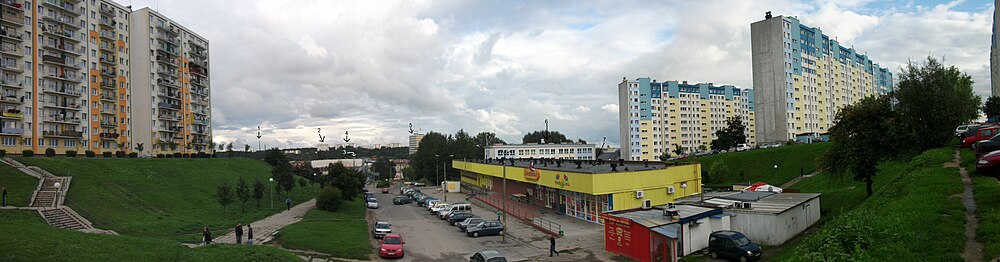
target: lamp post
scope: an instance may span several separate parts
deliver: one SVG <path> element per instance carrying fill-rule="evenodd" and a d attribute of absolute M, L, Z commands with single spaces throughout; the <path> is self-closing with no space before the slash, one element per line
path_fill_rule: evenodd
<path fill-rule="evenodd" d="M 270 187 L 269 185 L 270 199 L 270 208 L 273 209 L 273 184 Z M 273 183 L 274 182 L 274 180 L 273 178 L 269 178 L 269 182 Z"/>
<path fill-rule="evenodd" d="M 61 189 L 61 183 L 55 181 L 54 186 L 57 190 L 56 192 L 56 196 L 54 200 L 54 206 L 57 207 L 59 206 L 59 197 Z"/>
<path fill-rule="evenodd" d="M 502 221 L 503 229 L 502 229 L 505 234 L 500 235 L 502 236 L 501 243 L 506 243 L 505 240 L 507 224 L 506 221 L 506 201 L 507 197 L 506 186 L 506 167 L 507 166 L 502 163 L 501 163 L 503 167 L 503 193 L 502 198 L 503 202 L 502 207 L 503 207 L 502 216 Z"/>

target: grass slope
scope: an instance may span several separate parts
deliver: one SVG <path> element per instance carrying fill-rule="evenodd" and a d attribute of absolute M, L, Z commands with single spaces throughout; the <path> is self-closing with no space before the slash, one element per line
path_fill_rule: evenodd
<path fill-rule="evenodd" d="M 7 201 L 8 206 L 20 206 L 24 207 L 29 205 L 30 199 L 38 184 L 38 179 L 23 173 L 16 169 L 5 164 L 0 164 L 0 187 L 5 187 L 8 192 L 8 197 Z"/>
<path fill-rule="evenodd" d="M 265 246 L 214 245 L 207 247 L 191 249 L 172 241 L 159 239 L 128 236 L 118 236 L 91 234 L 76 231 L 49 227 L 35 211 L 9 210 L 0 212 L 0 232 L 4 232 L 4 237 L 0 237 L 0 246 L 4 247 L 0 255 L 0 261 L 178 261 L 301 261 L 298 257 L 290 253 L 273 247 Z"/>
<path fill-rule="evenodd" d="M 310 211 L 305 215 L 304 220 L 281 229 L 282 235 L 279 241 L 280 245 L 287 248 L 303 250 L 310 250 L 325 253 L 335 257 L 368 260 L 368 255 L 372 252 L 369 242 L 368 224 L 365 220 L 365 205 L 359 198 L 347 203 L 337 212 L 332 212 L 315 209 Z"/>
<path fill-rule="evenodd" d="M 189 243 L 200 242 L 202 226 L 209 226 L 213 231 L 213 236 L 221 236 L 238 222 L 249 222 L 261 219 L 284 208 L 283 199 L 275 194 L 275 210 L 268 209 L 268 192 L 262 200 L 260 208 L 256 208 L 253 198 L 247 204 L 246 213 L 241 213 L 239 202 L 230 204 L 225 218 L 222 206 L 215 200 L 216 188 L 225 182 L 233 187 L 241 175 L 251 186 L 256 179 L 267 184 L 271 167 L 262 162 L 244 158 L 220 159 L 94 159 L 61 158 L 17 158 L 22 164 L 38 166 L 56 175 L 73 177 L 67 200 L 68 205 L 92 222 L 98 228 L 114 230 L 123 235 L 164 238 Z M 300 203 L 312 197 L 314 188 L 301 189 L 297 187 L 292 194 L 294 203 Z"/>
<path fill-rule="evenodd" d="M 873 194 L 851 210 L 845 209 L 843 213 L 826 222 L 816 233 L 808 236 L 794 249 L 788 250 L 778 260 L 799 261 L 960 261 L 964 242 L 964 209 L 960 202 L 961 182 L 956 168 L 943 168 L 942 163 L 951 161 L 954 148 L 946 147 L 927 151 L 907 162 L 894 161 L 881 164 L 875 181 L 883 180 L 884 184 Z M 824 199 L 823 206 L 831 203 Z"/>
<path fill-rule="evenodd" d="M 817 158 L 830 147 L 831 143 L 818 143 L 794 145 L 740 152 L 725 153 L 714 155 L 690 158 L 676 161 L 685 162 L 697 162 L 702 163 L 703 174 L 709 172 L 714 165 L 719 165 L 721 169 L 728 170 L 720 176 L 704 175 L 705 184 L 716 187 L 727 187 L 733 184 L 745 184 L 749 181 L 757 182 L 761 181 L 774 185 L 780 185 L 800 175 L 800 171 L 806 174 L 812 173 L 816 168 Z M 740 171 L 744 171 L 744 176 L 740 177 Z M 773 167 L 777 165 L 777 170 Z"/>

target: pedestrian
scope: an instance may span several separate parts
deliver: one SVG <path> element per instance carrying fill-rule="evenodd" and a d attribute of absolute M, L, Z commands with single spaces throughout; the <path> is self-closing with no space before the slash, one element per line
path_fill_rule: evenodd
<path fill-rule="evenodd" d="M 211 233 L 207 226 L 203 227 L 203 244 L 206 245 L 210 244 L 212 241 Z"/>
<path fill-rule="evenodd" d="M 549 241 L 550 239 L 550 257 L 552 257 L 554 253 L 557 257 L 559 254 L 559 253 L 556 249 L 556 245 L 555 238 L 551 236 L 550 235 Z"/>
<path fill-rule="evenodd" d="M 242 242 L 243 231 L 241 222 L 236 225 L 235 231 L 236 237 L 236 244 L 241 244 Z"/>
<path fill-rule="evenodd" d="M 7 198 L 8 194 L 6 189 L 7 188 L 3 187 L 2 196 L 2 206 L 5 207 L 7 206 Z"/>
<path fill-rule="evenodd" d="M 254 238 L 253 229 L 251 225 L 251 224 L 248 223 L 247 228 L 248 237 L 247 238 L 247 244 L 249 245 L 253 245 Z"/>
<path fill-rule="evenodd" d="M 287 208 L 287 210 L 291 210 L 290 209 L 292 202 L 290 198 L 286 198 L 286 201 L 285 201 Z"/>
<path fill-rule="evenodd" d="M 496 220 L 500 221 L 501 219 L 502 213 L 503 212 L 498 210 L 497 213 L 497 214 L 498 219 Z"/>

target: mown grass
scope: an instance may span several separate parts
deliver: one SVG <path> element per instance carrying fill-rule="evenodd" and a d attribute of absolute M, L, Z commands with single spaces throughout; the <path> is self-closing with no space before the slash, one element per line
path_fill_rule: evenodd
<path fill-rule="evenodd" d="M 38 184 L 38 179 L 23 173 L 16 169 L 5 164 L 0 164 L 0 187 L 6 188 L 8 192 L 7 206 L 20 206 L 24 207 L 29 205 L 31 197 Z"/>
<path fill-rule="evenodd" d="M 0 255 L 0 261 L 301 261 L 294 254 L 269 246 L 224 245 L 220 244 L 196 248 L 187 248 L 174 241 L 144 237 L 101 235 L 51 227 L 45 223 L 35 211 L 13 210 L 0 211 L 0 232 L 4 232 L 0 240 L 0 247 L 4 247 Z"/>
<path fill-rule="evenodd" d="M 725 153 L 714 155 L 690 158 L 676 161 L 681 162 L 698 162 L 702 164 L 703 178 L 707 185 L 715 187 L 726 187 L 736 184 L 745 184 L 749 182 L 764 182 L 774 185 L 780 185 L 802 174 L 809 174 L 816 170 L 818 158 L 829 149 L 831 143 L 816 143 L 785 146 L 774 148 L 762 149 L 740 152 Z M 717 174 L 709 174 L 712 168 L 718 164 L 717 170 L 723 170 Z"/>
<path fill-rule="evenodd" d="M 281 229 L 282 235 L 278 241 L 282 247 L 293 249 L 310 250 L 325 253 L 338 258 L 362 259 L 367 260 L 372 251 L 369 241 L 368 225 L 365 219 L 365 203 L 358 198 L 353 201 L 345 202 L 341 209 L 336 212 L 332 212 L 315 209 L 308 212 L 301 221 Z"/>
<path fill-rule="evenodd" d="M 22 164 L 38 166 L 56 175 L 73 177 L 66 203 L 101 229 L 111 229 L 123 235 L 163 238 L 188 243 L 201 242 L 201 227 L 208 226 L 215 236 L 221 236 L 240 222 L 245 223 L 258 220 L 284 209 L 284 197 L 274 193 L 275 209 L 269 209 L 268 198 L 272 195 L 266 192 L 258 209 L 253 199 L 247 202 L 245 214 L 241 210 L 239 201 L 231 204 L 224 215 L 224 209 L 216 200 L 217 187 L 225 182 L 234 188 L 238 178 L 242 177 L 251 185 L 258 179 L 267 185 L 271 167 L 260 161 L 243 158 L 209 159 L 122 159 L 36 158 L 17 158 Z M 314 188 L 296 188 L 290 195 L 294 203 L 300 203 L 314 197 Z"/>
<path fill-rule="evenodd" d="M 800 261 L 960 261 L 964 243 L 964 210 L 958 195 L 962 190 L 962 185 L 956 168 L 944 168 L 941 164 L 952 160 L 954 148 L 946 147 L 927 151 L 907 162 L 895 161 L 883 163 L 879 168 L 876 181 L 882 178 L 885 184 L 877 188 L 872 196 L 865 199 L 853 209 L 843 209 L 843 213 L 827 221 L 818 231 L 802 240 L 797 246 L 789 248 L 775 260 Z M 827 205 L 831 201 L 823 200 L 822 205 Z"/>

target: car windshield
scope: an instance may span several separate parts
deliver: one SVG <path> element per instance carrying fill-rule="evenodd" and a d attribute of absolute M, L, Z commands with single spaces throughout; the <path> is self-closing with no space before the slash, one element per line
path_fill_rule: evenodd
<path fill-rule="evenodd" d="M 385 238 L 383 242 L 385 244 L 401 244 L 401 239 L 399 238 Z"/>
<path fill-rule="evenodd" d="M 491 258 L 486 261 L 488 262 L 507 262 L 507 260 L 505 258 L 501 257 L 494 257 L 496 258 Z"/>
<path fill-rule="evenodd" d="M 368 202 L 377 202 L 376 198 L 370 198 L 369 197 Z"/>
<path fill-rule="evenodd" d="M 739 238 L 734 239 L 737 245 L 740 246 L 744 246 L 750 244 L 751 242 L 749 239 L 744 236 L 737 237 Z"/>
<path fill-rule="evenodd" d="M 380 223 L 376 225 L 376 228 L 379 229 L 389 229 L 391 225 L 383 223 Z"/>

